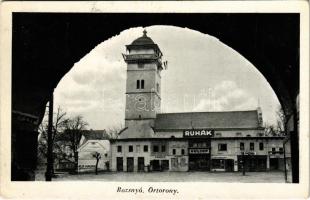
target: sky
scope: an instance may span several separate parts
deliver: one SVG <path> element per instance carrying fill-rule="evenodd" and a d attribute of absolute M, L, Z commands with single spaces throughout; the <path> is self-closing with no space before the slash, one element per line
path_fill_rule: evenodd
<path fill-rule="evenodd" d="M 230 111 L 235 110 L 255 110 L 259 105 L 262 109 L 264 123 L 271 124 L 276 124 L 276 112 L 280 105 L 276 96 L 269 84 L 259 71 L 247 60 L 237 52 L 214 37 L 191 29 L 169 26 L 146 26 L 147 34 L 159 47 L 164 55 L 163 59 L 168 61 L 168 68 L 162 71 L 161 92 L 162 99 L 161 112 L 165 113 L 178 112 Z M 77 62 L 69 72 L 62 78 L 54 92 L 54 103 L 55 111 L 58 106 L 70 116 L 82 115 L 89 124 L 90 129 L 107 129 L 124 125 L 125 110 L 126 65 L 121 54 L 125 52 L 125 46 L 142 35 L 143 27 L 138 27 L 125 30 L 108 40 L 103 41 Z"/>

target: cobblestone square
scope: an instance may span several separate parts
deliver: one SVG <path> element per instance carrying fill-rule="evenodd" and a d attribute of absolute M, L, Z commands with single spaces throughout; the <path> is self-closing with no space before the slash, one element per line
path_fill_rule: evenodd
<path fill-rule="evenodd" d="M 71 175 L 69 174 L 64 174 L 60 175 L 56 178 L 53 178 L 53 181 L 105 181 L 109 182 L 113 181 L 136 182 L 227 182 L 234 183 L 232 182 L 249 183 L 285 183 L 284 176 L 284 172 L 247 172 L 244 177 L 241 172 L 234 172 L 230 173 L 226 172 L 161 172 L 139 173 L 113 172 L 102 172 L 97 175 L 92 173 Z M 44 181 L 44 173 L 39 173 L 36 178 L 39 181 Z"/>

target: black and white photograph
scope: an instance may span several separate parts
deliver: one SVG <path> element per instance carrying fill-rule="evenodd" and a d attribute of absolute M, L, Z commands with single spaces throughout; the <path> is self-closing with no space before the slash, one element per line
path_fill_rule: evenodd
<path fill-rule="evenodd" d="M 301 60 L 309 61 L 309 57 L 304 55 L 309 49 L 309 34 L 304 35 L 303 23 L 305 12 L 308 20 L 308 3 L 302 4 L 294 10 L 272 12 L 267 10 L 239 12 L 235 11 L 206 12 L 188 8 L 184 11 L 184 5 L 172 12 L 149 4 L 137 3 L 137 12 L 134 7 L 127 10 L 126 3 L 117 2 L 125 7 L 119 10 L 114 3 L 111 10 L 96 4 L 91 5 L 89 11 L 67 11 L 47 9 L 44 4 L 33 11 L 27 7 L 9 13 L 11 31 L 9 35 L 1 28 L 1 43 L 4 35 L 9 36 L 8 49 L 1 48 L 1 57 L 10 62 L 8 66 L 1 65 L 1 71 L 11 75 L 8 81 L 10 94 L 2 87 L 1 96 L 2 104 L 1 123 L 8 142 L 1 152 L 8 154 L 3 170 L 7 168 L 6 180 L 11 183 L 64 184 L 108 184 L 114 199 L 125 197 L 134 198 L 143 197 L 147 199 L 173 198 L 182 198 L 182 184 L 186 184 L 195 189 L 193 184 L 225 186 L 226 190 L 233 184 L 242 184 L 246 187 L 276 185 L 275 196 L 287 187 L 300 187 L 299 196 L 306 197 L 310 193 L 302 186 L 309 185 L 308 172 L 309 158 L 308 89 L 309 69 Z M 194 198 L 206 198 L 200 190 Z M 3 94 L 10 97 L 3 100 Z"/>

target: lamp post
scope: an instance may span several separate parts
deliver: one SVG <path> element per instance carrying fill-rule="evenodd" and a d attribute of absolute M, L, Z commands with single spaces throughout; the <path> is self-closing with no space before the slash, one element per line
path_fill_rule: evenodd
<path fill-rule="evenodd" d="M 48 181 L 52 181 L 52 177 L 53 159 L 53 149 L 52 136 L 53 118 L 53 91 L 50 96 L 49 106 L 48 123 L 47 148 L 47 167 L 45 175 L 45 180 Z"/>

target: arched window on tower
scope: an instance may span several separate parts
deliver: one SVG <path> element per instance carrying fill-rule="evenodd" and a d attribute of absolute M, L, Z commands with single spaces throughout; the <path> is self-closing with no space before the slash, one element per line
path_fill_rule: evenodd
<path fill-rule="evenodd" d="M 140 89 L 140 80 L 137 80 L 137 84 L 136 85 L 137 89 Z"/>
<path fill-rule="evenodd" d="M 144 80 L 141 80 L 141 89 L 144 89 Z"/>

